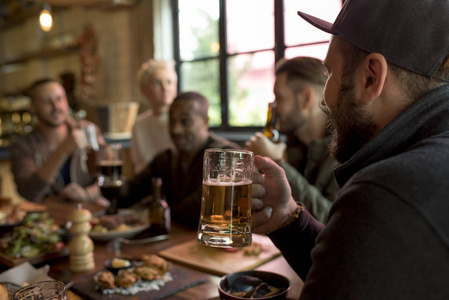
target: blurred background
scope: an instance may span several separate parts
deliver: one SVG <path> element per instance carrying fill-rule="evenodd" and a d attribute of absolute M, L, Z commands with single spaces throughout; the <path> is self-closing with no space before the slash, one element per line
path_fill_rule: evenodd
<path fill-rule="evenodd" d="M 14 188 L 4 182 L 10 182 L 8 145 L 13 137 L 30 131 L 33 125 L 33 116 L 28 112 L 29 100 L 25 90 L 34 81 L 42 77 L 51 77 L 60 80 L 65 88 L 73 111 L 86 110 L 88 119 L 98 124 L 111 140 L 127 141 L 136 114 L 149 108 L 139 91 L 136 82 L 136 73 L 142 63 L 150 59 L 175 59 L 177 66 L 179 91 L 196 90 L 207 96 L 211 103 L 210 114 L 211 130 L 241 144 L 266 123 L 267 103 L 273 102 L 274 67 L 276 60 L 302 55 L 324 59 L 330 36 L 311 26 L 297 16 L 297 11 L 301 10 L 333 22 L 342 5 L 343 0 L 95 0 L 0 0 L 0 165 L 3 193 L 10 194 Z"/>

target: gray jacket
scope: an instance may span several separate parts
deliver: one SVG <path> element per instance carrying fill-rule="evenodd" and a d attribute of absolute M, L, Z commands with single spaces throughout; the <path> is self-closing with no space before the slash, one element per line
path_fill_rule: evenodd
<path fill-rule="evenodd" d="M 297 201 L 303 203 L 308 210 L 315 218 L 321 222 L 325 222 L 327 218 L 329 210 L 339 190 L 339 187 L 333 175 L 333 170 L 338 166 L 338 162 L 330 155 L 328 147 L 331 140 L 331 136 L 327 136 L 321 139 L 314 140 L 307 146 L 301 143 L 295 137 L 295 141 L 289 141 L 287 148 L 287 156 L 289 163 L 281 161 L 280 165 L 284 170 L 291 188 L 293 198 Z"/>
<path fill-rule="evenodd" d="M 327 225 L 318 224 L 308 213 L 302 214 L 292 225 L 271 234 L 272 239 L 292 266 L 305 281 L 300 299 L 405 299 L 409 300 L 436 299 L 449 300 L 449 219 L 447 215 L 449 211 L 449 84 L 428 93 L 405 110 L 348 161 L 335 170 L 336 179 L 342 187 L 330 211 Z"/>

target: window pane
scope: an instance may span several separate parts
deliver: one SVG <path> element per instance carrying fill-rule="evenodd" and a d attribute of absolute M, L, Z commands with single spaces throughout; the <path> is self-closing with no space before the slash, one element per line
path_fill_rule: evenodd
<path fill-rule="evenodd" d="M 219 32 L 218 28 L 219 10 L 219 0 L 191 0 L 189 1 L 179 1 L 179 20 L 180 42 L 180 54 L 182 60 L 191 60 L 197 58 L 215 56 L 219 54 Z"/>
<path fill-rule="evenodd" d="M 219 63 L 218 59 L 211 59 L 211 60 L 192 62 L 186 62 L 181 65 L 181 91 L 194 91 L 199 92 L 208 98 L 210 105 L 209 110 L 210 126 L 219 126 L 221 123 L 221 109 L 219 87 Z"/>
<path fill-rule="evenodd" d="M 230 93 L 229 114 L 229 122 L 231 126 L 261 126 L 265 125 L 266 119 L 267 106 L 274 98 L 273 90 L 274 80 L 274 62 L 275 60 L 273 51 L 265 51 L 252 54 L 244 54 L 235 56 L 229 60 L 229 89 Z"/>
<path fill-rule="evenodd" d="M 329 44 L 330 43 L 323 43 L 325 44 L 312 45 L 308 46 L 296 47 L 287 48 L 285 52 L 285 57 L 288 59 L 298 56 L 307 56 L 316 58 L 320 59 L 324 61 L 327 51 Z"/>
<path fill-rule="evenodd" d="M 227 27 L 228 49 L 229 53 L 247 52 L 255 50 L 274 49 L 274 5 L 273 0 L 227 0 Z"/>
<path fill-rule="evenodd" d="M 320 41 L 328 41 L 330 36 L 330 35 L 314 27 L 297 15 L 297 11 L 302 11 L 327 21 L 333 23 L 341 8 L 341 0 L 316 0 L 308 1 L 288 0 L 284 0 L 285 8 L 284 14 L 285 18 L 285 41 L 287 46 L 291 45 L 295 45 Z"/>

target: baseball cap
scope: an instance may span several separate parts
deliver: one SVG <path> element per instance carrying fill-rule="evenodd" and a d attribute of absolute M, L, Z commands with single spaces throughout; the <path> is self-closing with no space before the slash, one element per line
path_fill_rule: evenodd
<path fill-rule="evenodd" d="M 437 77 L 435 73 L 449 53 L 449 0 L 346 0 L 341 10 L 333 24 L 302 12 L 298 11 L 298 15 L 314 26 L 326 32 L 340 37 L 355 46 L 369 53 L 377 52 L 383 55 L 388 62 L 416 73 L 430 77 Z"/>

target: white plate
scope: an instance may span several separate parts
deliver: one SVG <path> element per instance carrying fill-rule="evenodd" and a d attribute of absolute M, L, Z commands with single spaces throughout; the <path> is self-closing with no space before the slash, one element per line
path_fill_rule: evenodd
<path fill-rule="evenodd" d="M 142 232 L 148 228 L 149 228 L 149 224 L 142 224 L 144 225 L 139 225 L 126 230 L 116 231 L 118 230 L 109 231 L 104 233 L 100 232 L 90 232 L 89 235 L 92 239 L 100 241 L 109 241 L 116 238 L 129 238 L 133 237 Z"/>

